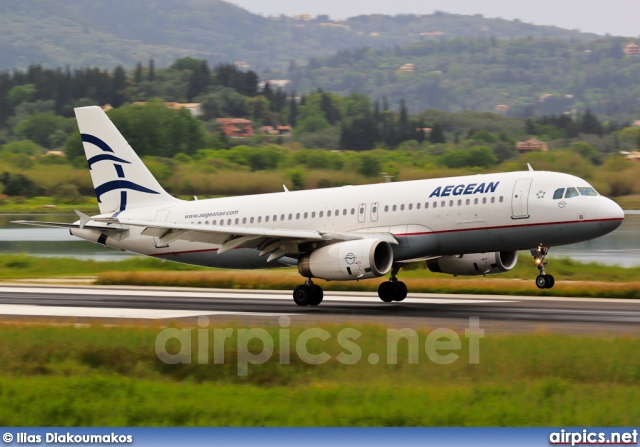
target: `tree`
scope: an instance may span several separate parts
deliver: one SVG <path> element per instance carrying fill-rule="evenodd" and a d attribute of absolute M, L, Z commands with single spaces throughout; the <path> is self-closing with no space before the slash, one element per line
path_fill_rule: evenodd
<path fill-rule="evenodd" d="M 429 142 L 432 144 L 446 143 L 446 138 L 442 127 L 440 124 L 436 123 L 432 128 L 432 129 L 429 135 Z"/>
<path fill-rule="evenodd" d="M 58 130 L 62 132 L 66 135 L 70 133 L 73 125 L 71 122 L 50 112 L 44 113 L 37 112 L 26 119 L 19 122 L 13 129 L 14 134 L 25 139 L 31 140 L 43 147 L 53 149 L 55 142 L 60 138 L 52 139 Z"/>
<path fill-rule="evenodd" d="M 111 91 L 111 98 L 110 102 L 113 107 L 120 107 L 124 102 L 124 91 L 127 85 L 126 73 L 122 66 L 118 65 L 114 70 Z"/>

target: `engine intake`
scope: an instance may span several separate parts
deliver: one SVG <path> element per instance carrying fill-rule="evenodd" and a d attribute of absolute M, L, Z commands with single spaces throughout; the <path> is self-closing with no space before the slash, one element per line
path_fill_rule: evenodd
<path fill-rule="evenodd" d="M 507 272 L 513 269 L 517 263 L 518 255 L 518 251 L 509 251 L 507 252 L 481 253 L 453 256 L 445 256 L 435 259 L 431 259 L 427 261 L 427 267 L 431 272 L 465 276 L 476 276 L 502 273 Z"/>
<path fill-rule="evenodd" d="M 389 242 L 373 239 L 340 242 L 320 248 L 303 256 L 298 263 L 298 270 L 302 276 L 318 278 L 328 280 L 348 280 L 374 278 L 382 276 L 389 272 L 393 263 L 393 252 Z"/>

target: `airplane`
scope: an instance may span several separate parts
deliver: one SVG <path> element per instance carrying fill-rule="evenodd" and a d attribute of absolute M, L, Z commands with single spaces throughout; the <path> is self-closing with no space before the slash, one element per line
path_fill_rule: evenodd
<path fill-rule="evenodd" d="M 615 202 L 601 195 L 585 180 L 569 174 L 533 170 L 499 173 L 299 191 L 284 191 L 276 193 L 189 201 L 179 200 L 164 190 L 100 107 L 76 107 L 75 112 L 99 207 L 100 215 L 89 216 L 76 211 L 79 220 L 71 224 L 27 221 L 17 221 L 21 224 L 68 228 L 73 236 L 117 249 L 182 263 L 230 269 L 254 269 L 276 267 L 297 267 L 305 282 L 293 290 L 293 301 L 300 306 L 318 306 L 323 300 L 323 291 L 312 279 L 332 281 L 362 280 L 390 275 L 379 287 L 378 296 L 386 303 L 404 301 L 408 292 L 406 285 L 398 279 L 399 268 L 408 263 L 424 261 L 431 272 L 471 276 L 503 273 L 515 268 L 519 250 L 529 250 L 539 271 L 535 283 L 541 289 L 554 287 L 554 277 L 545 271 L 546 257 L 551 247 L 591 240 L 614 231 L 624 220 L 624 212 Z"/>

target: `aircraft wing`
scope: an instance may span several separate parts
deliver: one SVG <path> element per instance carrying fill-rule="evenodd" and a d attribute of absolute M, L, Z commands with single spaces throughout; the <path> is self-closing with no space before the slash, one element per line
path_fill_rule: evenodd
<path fill-rule="evenodd" d="M 341 233 L 310 230 L 278 229 L 259 227 L 222 226 L 210 226 L 194 224 L 182 224 L 125 219 L 109 217 L 110 218 L 94 218 L 99 222 L 120 224 L 126 226 L 143 227 L 141 235 L 156 237 L 159 243 L 168 244 L 177 240 L 182 240 L 207 243 L 220 245 L 218 252 L 220 254 L 238 247 L 261 249 L 261 255 L 270 255 L 269 261 L 275 260 L 288 254 L 286 244 L 291 242 L 300 243 L 318 241 L 342 241 L 364 239 L 379 239 L 394 245 L 399 244 L 391 233 L 363 233 L 347 232 Z"/>

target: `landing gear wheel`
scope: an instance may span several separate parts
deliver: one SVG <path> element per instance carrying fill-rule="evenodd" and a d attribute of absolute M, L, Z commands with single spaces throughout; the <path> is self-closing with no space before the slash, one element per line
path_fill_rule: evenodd
<path fill-rule="evenodd" d="M 310 304 L 312 300 L 313 292 L 312 288 L 306 285 L 300 285 L 295 288 L 293 294 L 293 298 L 295 303 L 299 306 L 306 306 Z"/>
<path fill-rule="evenodd" d="M 399 301 L 397 302 L 403 301 L 406 297 L 408 293 L 408 290 L 406 284 L 398 280 L 395 284 L 395 292 L 394 301 Z"/>
<path fill-rule="evenodd" d="M 388 303 L 394 301 L 398 302 L 402 301 L 406 298 L 408 291 L 406 286 L 403 282 L 397 281 L 388 281 L 380 284 L 378 291 L 378 295 L 382 301 Z"/>
<path fill-rule="evenodd" d="M 536 279 L 536 284 L 538 288 L 543 289 L 549 289 L 553 287 L 555 281 L 553 276 L 545 274 L 546 275 L 539 275 Z"/>
<path fill-rule="evenodd" d="M 549 283 L 550 284 L 546 287 L 550 289 L 551 288 L 554 286 L 555 280 L 553 276 L 551 275 L 547 275 Z"/>
<path fill-rule="evenodd" d="M 378 295 L 383 302 L 389 303 L 394 301 L 395 291 L 394 283 L 390 282 L 385 282 L 380 284 L 378 291 Z"/>
<path fill-rule="evenodd" d="M 323 291 L 321 287 L 317 285 L 313 284 L 315 285 L 311 286 L 312 291 L 312 295 L 311 299 L 308 304 L 312 306 L 318 306 L 323 300 Z"/>

